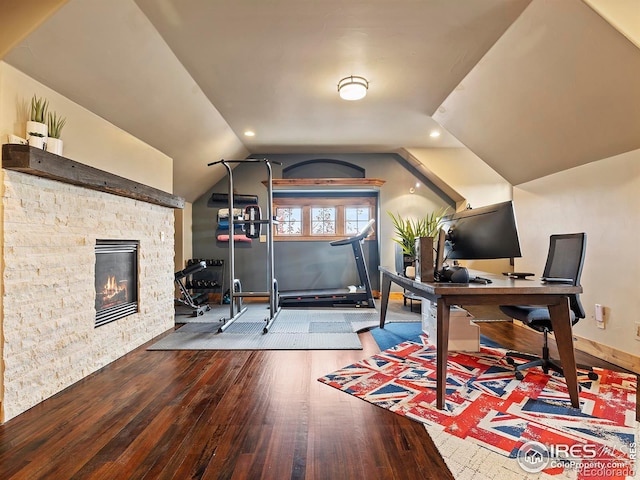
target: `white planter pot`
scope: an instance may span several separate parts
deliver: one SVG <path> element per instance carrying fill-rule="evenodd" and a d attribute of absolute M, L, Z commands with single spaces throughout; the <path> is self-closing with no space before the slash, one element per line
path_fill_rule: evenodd
<path fill-rule="evenodd" d="M 35 136 L 48 137 L 48 128 L 47 124 L 38 122 L 30 121 L 26 121 L 26 135 L 27 141 L 31 136 Z"/>
<path fill-rule="evenodd" d="M 53 138 L 49 137 L 46 142 L 46 151 L 47 151 L 54 154 L 62 156 L 63 150 L 63 142 L 61 139 Z"/>
<path fill-rule="evenodd" d="M 31 135 L 28 139 L 28 144 L 33 147 L 43 149 L 45 148 L 45 137 L 35 136 Z"/>

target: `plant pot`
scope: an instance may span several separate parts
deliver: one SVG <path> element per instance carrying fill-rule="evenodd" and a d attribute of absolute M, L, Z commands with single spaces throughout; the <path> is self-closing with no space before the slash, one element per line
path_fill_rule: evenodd
<path fill-rule="evenodd" d="M 405 275 L 406 277 L 411 279 L 415 279 L 416 273 L 416 268 L 413 266 L 407 266 L 405 270 Z"/>
<path fill-rule="evenodd" d="M 45 139 L 48 135 L 48 127 L 45 123 L 30 121 L 26 121 L 26 135 L 27 141 L 32 136 L 45 137 Z"/>
<path fill-rule="evenodd" d="M 48 137 L 46 144 L 46 151 L 47 151 L 54 154 L 62 156 L 63 152 L 63 142 L 61 139 Z"/>
<path fill-rule="evenodd" d="M 45 149 L 45 137 L 43 137 L 35 135 L 31 135 L 28 139 L 28 144 L 33 147 L 41 149 Z"/>

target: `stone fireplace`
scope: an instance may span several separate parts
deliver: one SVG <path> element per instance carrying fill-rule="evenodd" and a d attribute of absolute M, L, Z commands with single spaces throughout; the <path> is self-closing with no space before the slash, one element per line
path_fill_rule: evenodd
<path fill-rule="evenodd" d="M 97 240 L 95 248 L 96 259 L 95 268 L 95 286 L 96 294 L 95 299 L 96 319 L 95 326 L 98 327 L 127 316 L 138 312 L 138 241 L 124 240 Z"/>
<path fill-rule="evenodd" d="M 97 190 L 11 169 L 3 148 L 2 193 L 2 255 L 3 293 L 1 297 L 3 374 L 2 421 L 7 421 L 173 327 L 174 267 L 174 207 Z M 124 271 L 115 270 L 107 263 L 105 270 L 114 271 L 111 290 L 98 288 L 101 266 L 96 264 L 96 245 L 129 257 Z M 127 307 L 134 306 L 116 321 L 101 319 L 97 329 L 97 305 L 112 307 L 110 300 L 124 298 Z M 54 169 L 65 159 L 49 154 L 29 151 L 32 168 L 45 169 L 50 160 Z M 92 170 L 76 174 L 82 178 L 96 177 L 101 186 L 110 183 L 109 173 Z M 86 168 L 74 162 L 72 173 Z M 137 191 L 143 190 L 144 185 L 138 184 Z M 138 278 L 123 279 L 130 274 Z"/>

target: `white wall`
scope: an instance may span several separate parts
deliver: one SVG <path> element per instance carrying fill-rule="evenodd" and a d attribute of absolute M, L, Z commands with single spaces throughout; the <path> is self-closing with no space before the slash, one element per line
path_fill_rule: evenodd
<path fill-rule="evenodd" d="M 452 148 L 438 149 L 415 148 L 407 150 L 427 168 L 448 185 L 466 199 L 466 204 L 474 208 L 510 200 L 512 199 L 512 186 L 502 177 L 472 152 L 465 148 Z M 460 261 L 460 264 L 473 269 L 496 273 L 514 270 L 507 259 L 494 260 Z"/>
<path fill-rule="evenodd" d="M 74 160 L 170 193 L 173 191 L 173 160 L 157 150 L 59 94 L 4 62 L 0 61 L 0 143 L 7 143 L 7 134 L 13 134 L 25 138 L 25 125 L 30 109 L 30 101 L 34 94 L 49 101 L 49 110 L 67 118 L 67 122 L 62 131 L 61 138 L 64 142 L 64 156 Z"/>
<path fill-rule="evenodd" d="M 541 274 L 547 254 L 549 234 L 558 233 L 587 232 L 587 249 L 582 281 L 584 292 L 581 298 L 588 317 L 573 327 L 578 335 L 613 348 L 637 355 L 640 350 L 640 341 L 634 340 L 635 322 L 640 322 L 640 297 L 637 277 L 640 267 L 640 149 L 526 183 L 514 187 L 514 197 L 524 258 L 516 260 L 516 268 Z M 595 302 L 605 306 L 606 330 L 596 328 L 593 316 Z"/>
<path fill-rule="evenodd" d="M 456 191 L 466 198 L 466 202 L 474 208 L 501 202 L 512 199 L 512 187 L 508 182 L 472 152 L 465 148 L 413 148 L 407 150 L 430 170 Z"/>
<path fill-rule="evenodd" d="M 193 258 L 193 245 L 192 222 L 192 216 L 193 204 L 186 202 L 184 209 L 178 209 L 174 211 L 175 219 L 175 272 L 184 269 L 186 260 Z"/>

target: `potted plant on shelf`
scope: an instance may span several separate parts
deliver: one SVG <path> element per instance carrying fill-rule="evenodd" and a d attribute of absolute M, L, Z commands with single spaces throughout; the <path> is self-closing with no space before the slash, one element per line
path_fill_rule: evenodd
<path fill-rule="evenodd" d="M 63 142 L 60 138 L 60 134 L 62 129 L 66 123 L 66 118 L 60 117 L 54 112 L 49 112 L 48 114 L 47 123 L 49 135 L 46 146 L 47 151 L 61 156 L 63 152 Z"/>
<path fill-rule="evenodd" d="M 434 241 L 437 236 L 442 220 L 448 209 L 447 207 L 429 214 L 422 218 L 416 219 L 403 218 L 401 214 L 388 213 L 392 220 L 397 237 L 392 240 L 402 248 L 404 260 L 405 272 L 407 267 L 413 267 L 416 259 L 416 239 L 426 237 L 431 238 L 430 246 L 433 248 Z M 411 277 L 415 276 L 415 270 L 413 275 L 406 275 Z"/>
<path fill-rule="evenodd" d="M 42 149 L 45 145 L 45 140 L 48 135 L 48 128 L 46 122 L 48 103 L 46 99 L 39 98 L 34 95 L 31 101 L 31 105 L 30 120 L 26 122 L 26 134 L 29 145 Z"/>

